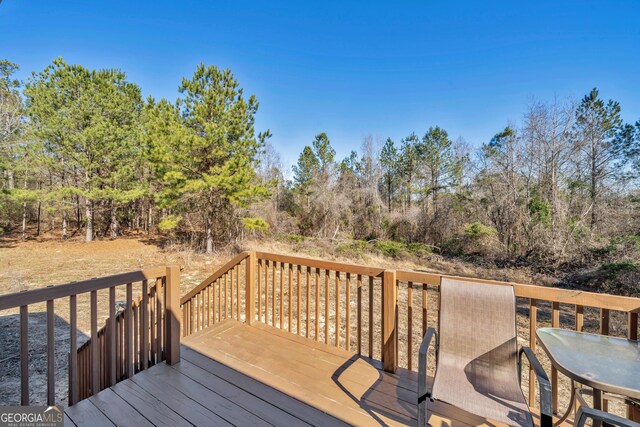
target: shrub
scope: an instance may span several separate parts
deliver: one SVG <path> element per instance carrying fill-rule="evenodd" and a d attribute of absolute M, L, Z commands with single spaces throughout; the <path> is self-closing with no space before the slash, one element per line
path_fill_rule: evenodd
<path fill-rule="evenodd" d="M 173 215 L 168 215 L 168 216 L 161 220 L 158 224 L 158 229 L 162 231 L 167 231 L 175 229 L 178 225 L 182 218 L 181 216 Z"/>
<path fill-rule="evenodd" d="M 336 246 L 336 253 L 343 256 L 348 256 L 360 258 L 363 256 L 368 249 L 369 246 L 367 242 L 363 240 L 355 240 L 344 243 L 342 243 Z"/>
<path fill-rule="evenodd" d="M 298 234 L 288 234 L 286 237 L 286 239 L 294 243 L 299 244 L 305 241 L 306 237 Z"/>
<path fill-rule="evenodd" d="M 375 242 L 374 247 L 383 254 L 391 257 L 396 258 L 402 254 L 406 251 L 406 245 L 402 243 L 393 241 L 384 240 L 380 240 Z"/>
<path fill-rule="evenodd" d="M 497 231 L 494 227 L 487 226 L 479 222 L 475 222 L 473 223 L 465 225 L 464 232 L 467 237 L 473 240 L 479 240 L 486 237 L 491 237 L 497 235 Z"/>
<path fill-rule="evenodd" d="M 421 258 L 428 255 L 433 252 L 431 247 L 421 243 L 410 243 L 405 246 L 406 247 L 409 253 L 417 257 Z"/>
<path fill-rule="evenodd" d="M 257 218 L 247 217 L 241 219 L 242 222 L 245 229 L 253 231 L 264 231 L 269 228 L 269 224 L 262 218 Z"/>

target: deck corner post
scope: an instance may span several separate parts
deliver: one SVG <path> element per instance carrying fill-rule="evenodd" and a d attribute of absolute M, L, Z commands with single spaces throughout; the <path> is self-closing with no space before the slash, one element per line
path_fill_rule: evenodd
<path fill-rule="evenodd" d="M 166 309 L 165 314 L 166 341 L 165 342 L 165 355 L 166 363 L 170 365 L 177 364 L 180 360 L 180 270 L 179 266 L 168 266 L 166 270 L 166 283 L 165 296 L 166 300 L 165 305 Z"/>
<path fill-rule="evenodd" d="M 256 259 L 256 251 L 250 251 L 246 259 L 245 292 L 246 292 L 245 299 L 245 321 L 247 325 L 251 325 L 254 319 L 255 305 L 254 297 L 255 299 L 255 281 Z"/>
<path fill-rule="evenodd" d="M 396 270 L 385 270 L 382 277 L 383 297 L 382 304 L 383 308 L 382 325 L 383 350 L 382 354 L 383 364 L 384 371 L 395 373 L 397 366 L 397 299 Z"/>

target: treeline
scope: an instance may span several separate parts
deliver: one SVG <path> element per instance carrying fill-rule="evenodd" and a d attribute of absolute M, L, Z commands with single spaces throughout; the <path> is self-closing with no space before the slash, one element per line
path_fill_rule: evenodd
<path fill-rule="evenodd" d="M 549 103 L 535 102 L 529 105 L 520 123 L 507 126 L 475 151 L 462 139 L 453 140 L 445 130 L 437 126 L 431 127 L 422 134 L 412 133 L 399 141 L 364 138 L 360 153 L 354 151 L 345 159 L 337 160 L 327 135 L 321 132 L 302 152 L 293 168 L 293 180 L 287 183 L 278 167 L 277 154 L 266 150 L 260 174 L 264 183 L 277 182 L 271 206 L 262 206 L 260 212 L 268 216 L 268 223 L 279 227 L 278 234 L 291 233 L 328 238 L 346 237 L 363 241 L 419 243 L 439 252 L 454 254 L 478 254 L 486 258 L 533 262 L 550 266 L 586 262 L 618 245 L 631 246 L 632 258 L 640 255 L 640 217 L 637 179 L 640 174 L 640 120 L 634 124 L 623 123 L 619 102 L 602 100 L 596 88 L 579 100 Z"/>
<path fill-rule="evenodd" d="M 72 234 L 84 234 L 86 242 L 97 236 L 118 237 L 126 228 L 149 232 L 178 230 L 196 240 L 207 252 L 211 252 L 216 241 L 227 241 L 238 234 L 244 209 L 250 204 L 268 195 L 267 187 L 256 177 L 257 156 L 269 134 L 256 134 L 253 120 L 259 104 L 254 96 L 245 96 L 232 72 L 212 66 L 199 65 L 193 75 L 182 80 L 177 101 L 142 99 L 140 88 L 128 80 L 122 71 L 110 69 L 92 70 L 57 59 L 41 72 L 35 73 L 23 84 L 11 78 L 18 66 L 6 60 L 0 63 L 0 109 L 2 153 L 3 190 L 0 205 L 1 225 L 6 230 L 14 230 L 19 221 L 23 237 L 27 238 L 27 223 L 36 222 L 36 236 L 45 231 L 58 230 L 65 239 Z"/>
<path fill-rule="evenodd" d="M 473 149 L 462 139 L 454 140 L 438 125 L 396 141 L 366 136 L 360 149 L 339 160 L 327 134 L 319 133 L 303 150 L 291 172 L 283 170 L 279 155 L 269 142 L 270 132 L 256 133 L 253 120 L 259 104 L 254 96 L 246 96 L 231 71 L 202 65 L 180 83 L 176 101 L 143 99 L 139 87 L 118 70 L 90 70 L 58 59 L 22 83 L 12 78 L 18 65 L 0 60 L 0 127 L 2 186 L 0 224 L 5 231 L 20 230 L 24 237 L 54 230 L 63 238 L 80 234 L 88 241 L 96 236 L 115 238 L 127 230 L 165 234 L 211 252 L 214 247 L 248 235 L 311 236 L 341 240 L 386 241 L 418 244 L 436 251 L 560 263 L 582 262 L 595 250 L 622 240 L 640 242 L 637 177 L 640 173 L 640 123 L 623 123 L 619 102 L 603 100 L 595 88 L 580 100 L 531 103 L 520 122 L 507 126 L 479 148 Z"/>

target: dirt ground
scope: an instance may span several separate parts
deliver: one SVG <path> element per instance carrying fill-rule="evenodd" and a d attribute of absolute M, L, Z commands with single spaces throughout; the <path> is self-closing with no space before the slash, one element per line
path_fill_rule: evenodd
<path fill-rule="evenodd" d="M 369 254 L 353 259 L 336 256 L 330 245 L 307 243 L 302 245 L 273 241 L 250 241 L 207 256 L 182 247 L 168 247 L 144 236 L 87 242 L 76 240 L 63 242 L 54 237 L 37 240 L 23 241 L 16 237 L 0 237 L 0 294 L 16 292 L 156 266 L 174 264 L 182 267 L 181 282 L 181 293 L 185 294 L 241 250 L 252 250 L 299 255 L 382 267 L 412 269 L 548 285 L 555 283 L 552 278 L 536 275 L 527 270 L 509 269 L 500 270 L 483 268 L 434 256 L 426 261 L 402 261 Z M 17 309 L 0 312 L 0 404 L 19 404 L 19 322 Z M 35 404 L 46 402 L 46 329 L 45 306 L 41 304 L 29 307 L 30 365 L 31 402 Z M 67 401 L 67 372 L 69 327 L 69 308 L 66 299 L 55 302 L 56 384 L 56 398 L 64 405 Z M 400 366 L 407 367 L 407 315 L 406 311 L 408 295 L 405 288 L 398 291 L 399 305 L 399 326 Z M 412 300 L 414 306 L 412 368 L 416 369 L 421 330 L 420 315 L 417 311 L 421 304 L 420 292 L 415 288 Z M 85 341 L 89 333 L 89 295 L 78 297 L 78 310 L 79 344 Z M 528 321 L 528 301 L 518 301 L 519 344 L 527 344 L 529 340 Z M 429 325 L 437 324 L 437 293 L 430 290 L 429 305 Z M 542 303 L 538 308 L 538 326 L 550 325 L 551 307 Z M 560 376 L 559 401 L 561 409 L 566 407 L 569 395 L 569 382 Z M 585 310 L 585 329 L 595 331 L 598 327 L 598 312 Z M 574 324 L 573 307 L 561 306 L 561 323 L 569 328 Z M 613 335 L 624 335 L 624 318 L 612 313 L 611 326 Z M 99 326 L 103 323 L 109 311 L 104 303 L 99 306 Z M 539 349 L 538 355 L 549 373 L 551 364 Z M 99 292 L 99 301 L 106 301 L 106 290 Z M 124 299 L 124 289 L 118 289 L 117 299 Z M 352 293 L 351 311 L 355 314 L 356 304 Z M 374 324 L 376 338 L 380 333 L 380 324 Z M 527 391 L 527 376 L 524 374 L 523 389 Z M 335 309 L 331 307 L 330 321 L 335 317 Z M 375 345 L 374 356 L 378 356 L 379 347 Z M 380 297 L 377 291 L 374 297 L 377 302 Z M 615 408 L 615 412 L 621 412 L 623 408 Z"/>

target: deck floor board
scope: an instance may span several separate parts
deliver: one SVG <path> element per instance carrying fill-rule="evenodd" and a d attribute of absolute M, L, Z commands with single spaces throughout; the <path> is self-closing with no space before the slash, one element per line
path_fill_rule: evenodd
<path fill-rule="evenodd" d="M 417 374 L 400 368 L 395 374 L 383 372 L 379 362 L 263 324 L 252 326 L 228 319 L 182 339 L 181 362 L 175 365 L 158 364 L 66 410 L 66 414 L 75 425 L 225 425 L 236 425 L 305 427 L 309 425 L 328 427 L 351 425 L 416 425 Z M 430 414 L 429 423 L 434 427 L 498 426 L 492 422 L 438 402 L 429 402 Z"/>

